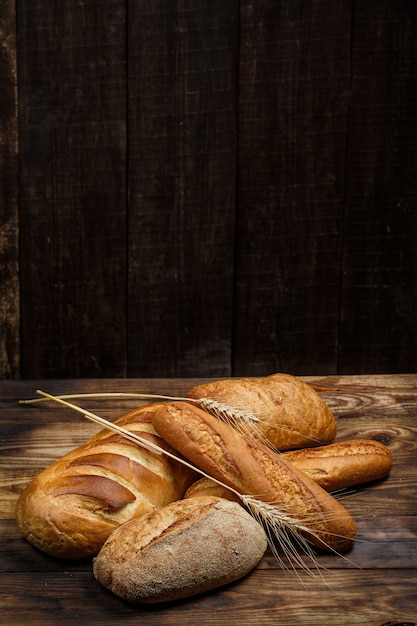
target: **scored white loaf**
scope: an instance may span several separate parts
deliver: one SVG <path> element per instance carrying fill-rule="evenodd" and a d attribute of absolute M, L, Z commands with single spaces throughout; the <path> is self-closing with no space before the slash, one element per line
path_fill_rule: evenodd
<path fill-rule="evenodd" d="M 162 454 L 158 455 L 106 429 L 101 431 L 80 447 L 70 452 L 41 472 L 24 490 L 18 500 L 16 508 L 16 520 L 27 540 L 37 548 L 53 556 L 68 559 L 77 559 L 95 555 L 113 530 L 125 522 L 179 499 L 197 476 L 192 470 Z M 152 416 L 161 404 L 154 403 L 136 409 L 117 420 L 119 425 L 164 448 L 170 448 L 156 433 L 151 423 Z"/>

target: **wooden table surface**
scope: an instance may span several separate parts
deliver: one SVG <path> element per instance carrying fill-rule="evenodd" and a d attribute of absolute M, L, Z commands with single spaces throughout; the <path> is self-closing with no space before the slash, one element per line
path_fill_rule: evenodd
<path fill-rule="evenodd" d="M 129 605 L 107 591 L 94 579 L 90 562 L 70 562 L 57 560 L 39 552 L 23 539 L 14 520 L 15 502 L 26 484 L 45 467 L 68 451 L 84 442 L 98 427 L 70 409 L 52 403 L 28 406 L 18 405 L 18 400 L 35 397 L 36 388 L 55 394 L 112 391 L 155 393 L 184 396 L 189 389 L 206 379 L 161 379 L 0 381 L 0 439 L 1 555 L 0 622 L 9 625 L 48 625 L 81 623 L 90 626 L 112 624 L 173 625 L 246 624 L 303 625 L 307 624 L 379 626 L 386 623 L 417 622 L 417 375 L 310 377 L 304 379 L 316 388 L 334 412 L 338 425 L 337 440 L 352 438 L 376 438 L 389 446 L 393 456 L 393 469 L 387 479 L 357 488 L 344 499 L 344 503 L 357 522 L 358 538 L 347 559 L 332 555 L 318 555 L 324 580 L 320 581 L 303 571 L 291 572 L 282 570 L 269 551 L 256 569 L 243 579 L 224 588 L 174 604 L 143 607 Z M 104 400 L 83 399 L 79 404 L 105 417 L 114 419 L 141 403 L 132 399 Z"/>

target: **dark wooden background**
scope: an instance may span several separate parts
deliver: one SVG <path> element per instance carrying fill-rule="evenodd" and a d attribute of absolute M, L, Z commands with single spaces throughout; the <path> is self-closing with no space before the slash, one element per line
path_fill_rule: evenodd
<path fill-rule="evenodd" d="M 411 0 L 1 0 L 0 11 L 0 378 L 244 376 L 284 371 L 299 375 L 416 372 L 417 366 L 417 2 Z"/>

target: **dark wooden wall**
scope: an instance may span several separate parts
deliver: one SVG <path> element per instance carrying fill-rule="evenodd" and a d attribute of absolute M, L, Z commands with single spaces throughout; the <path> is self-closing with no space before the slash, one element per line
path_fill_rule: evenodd
<path fill-rule="evenodd" d="M 417 3 L 413 0 L 19 0 L 2 0 L 0 7 L 0 376 L 4 378 L 229 376 L 260 375 L 282 371 L 298 374 L 417 372 Z"/>

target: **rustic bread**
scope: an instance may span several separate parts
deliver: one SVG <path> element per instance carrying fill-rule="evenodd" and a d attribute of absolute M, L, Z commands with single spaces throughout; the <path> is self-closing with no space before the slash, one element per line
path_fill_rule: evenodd
<path fill-rule="evenodd" d="M 336 433 L 336 421 L 329 407 L 312 387 L 298 378 L 288 374 L 277 373 L 266 377 L 258 378 L 244 378 L 226 379 L 202 384 L 190 390 L 187 395 L 191 399 L 207 398 L 243 411 L 252 412 L 261 421 L 255 425 L 276 449 L 285 450 L 327 444 L 334 441 Z M 260 439 L 257 431 L 252 429 L 253 437 Z"/>
<path fill-rule="evenodd" d="M 202 496 L 191 500 L 178 501 L 123 525 L 110 536 L 93 562 L 93 572 L 98 581 L 122 599 L 135 603 L 152 603 L 178 600 L 213 589 L 241 578 L 257 565 L 267 548 L 267 538 L 262 528 L 240 505 L 219 498 Z"/>
<path fill-rule="evenodd" d="M 186 499 L 203 496 L 210 496 L 222 498 L 240 503 L 241 503 L 240 497 L 228 488 L 219 484 L 211 479 L 206 477 L 202 477 L 194 482 L 186 491 L 183 498 Z"/>
<path fill-rule="evenodd" d="M 352 545 L 356 534 L 355 523 L 343 505 L 280 455 L 243 437 L 238 431 L 194 405 L 184 402 L 170 402 L 160 407 L 153 415 L 152 421 L 157 432 L 181 454 L 210 476 L 236 490 L 239 494 L 255 496 L 260 500 L 274 505 L 304 528 L 303 534 L 317 547 L 339 552 L 348 550 Z"/>
<path fill-rule="evenodd" d="M 282 453 L 281 457 L 302 471 L 324 489 L 330 492 L 381 479 L 388 475 L 392 466 L 392 457 L 388 447 L 375 440 L 356 439 L 343 441 L 315 448 L 309 448 Z M 210 479 L 205 477 L 199 479 L 188 488 L 184 496 L 186 498 L 204 495 L 213 495 L 237 501 L 240 499 L 234 493 Z"/>
<path fill-rule="evenodd" d="M 337 442 L 329 445 L 286 452 L 282 454 L 283 458 L 291 463 L 306 474 L 327 491 L 333 491 L 380 479 L 388 475 L 392 466 L 392 457 L 388 447 L 375 440 L 357 439 Z"/>
<path fill-rule="evenodd" d="M 59 558 L 74 559 L 95 555 L 113 530 L 130 519 L 138 517 L 182 497 L 186 489 L 198 477 L 193 471 L 162 454 L 157 455 L 108 430 L 102 430 L 83 445 L 56 461 L 33 480 L 21 494 L 16 506 L 16 520 L 27 540 L 40 550 Z M 151 423 L 152 414 L 158 409 L 161 403 L 154 403 L 139 408 L 120 418 L 117 423 L 164 448 L 170 448 L 156 433 Z"/>

